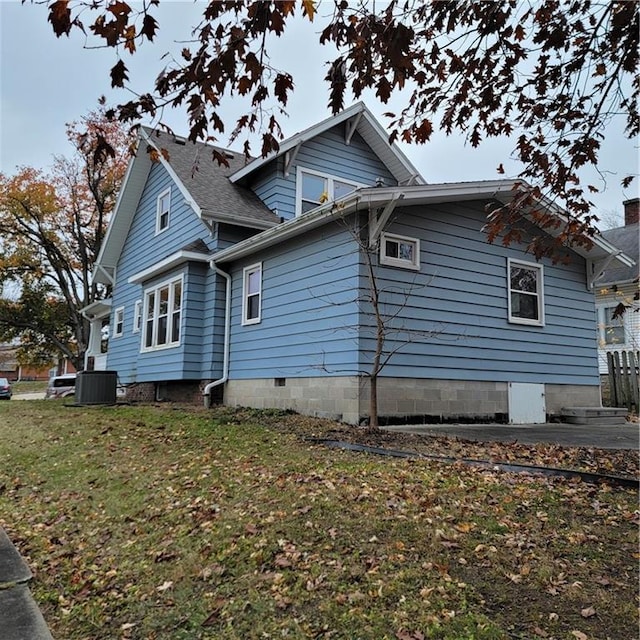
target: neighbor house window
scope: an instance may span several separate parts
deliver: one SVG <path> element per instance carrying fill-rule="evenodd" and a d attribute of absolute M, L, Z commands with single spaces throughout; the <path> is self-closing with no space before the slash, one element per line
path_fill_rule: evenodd
<path fill-rule="evenodd" d="M 626 341 L 625 337 L 624 316 L 613 317 L 618 306 L 604 307 L 599 309 L 601 316 L 599 320 L 599 324 L 601 328 L 601 342 L 607 345 L 622 345 Z"/>
<path fill-rule="evenodd" d="M 134 307 L 134 315 L 133 332 L 136 333 L 140 331 L 142 324 L 142 300 L 136 300 Z"/>
<path fill-rule="evenodd" d="M 159 195 L 157 199 L 156 229 L 156 233 L 159 233 L 169 227 L 169 225 L 171 190 L 169 187 Z"/>
<path fill-rule="evenodd" d="M 543 267 L 537 264 L 508 259 L 509 295 L 509 322 L 542 326 L 544 322 L 543 274 Z"/>
<path fill-rule="evenodd" d="M 143 350 L 149 350 L 178 346 L 180 342 L 181 307 L 182 299 L 182 278 L 164 283 L 146 291 L 144 301 L 144 333 Z"/>
<path fill-rule="evenodd" d="M 299 215 L 307 212 L 325 202 L 339 199 L 349 194 L 361 185 L 355 183 L 307 169 L 298 168 L 297 179 L 297 205 L 296 214 Z"/>
<path fill-rule="evenodd" d="M 245 325 L 259 323 L 261 319 L 261 307 L 262 267 L 261 263 L 245 268 L 243 272 L 243 295 L 242 324 Z"/>
<path fill-rule="evenodd" d="M 120 307 L 115 310 L 114 315 L 114 331 L 113 336 L 118 337 L 122 336 L 124 331 L 124 307 Z"/>
<path fill-rule="evenodd" d="M 380 263 L 385 265 L 420 270 L 420 245 L 418 239 L 401 236 L 392 234 L 382 233 L 380 241 Z"/>

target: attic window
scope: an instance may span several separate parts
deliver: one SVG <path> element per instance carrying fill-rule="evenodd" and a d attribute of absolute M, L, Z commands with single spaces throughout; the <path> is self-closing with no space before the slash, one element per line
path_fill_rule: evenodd
<path fill-rule="evenodd" d="M 296 187 L 297 187 L 296 215 L 300 215 L 309 211 L 328 201 L 338 200 L 348 195 L 362 185 L 343 179 L 327 175 L 311 170 L 298 167 Z"/>
<path fill-rule="evenodd" d="M 171 188 L 168 188 L 159 195 L 157 199 L 156 226 L 156 235 L 168 228 L 169 224 L 170 210 Z"/>

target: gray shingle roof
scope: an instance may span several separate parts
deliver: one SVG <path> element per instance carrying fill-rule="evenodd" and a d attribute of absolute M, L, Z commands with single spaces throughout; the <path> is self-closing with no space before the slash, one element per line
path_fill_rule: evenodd
<path fill-rule="evenodd" d="M 604 273 L 600 280 L 601 284 L 612 284 L 632 281 L 638 277 L 640 260 L 639 254 L 640 228 L 638 223 L 603 231 L 601 234 L 605 239 L 630 257 L 635 260 L 636 264 L 631 267 L 624 267 L 608 268 Z"/>
<path fill-rule="evenodd" d="M 231 183 L 227 177 L 245 166 L 245 158 L 242 153 L 234 152 L 202 143 L 194 143 L 183 138 L 177 138 L 167 133 L 155 131 L 144 127 L 154 146 L 160 149 L 165 149 L 169 155 L 169 163 L 185 187 L 199 206 L 204 217 L 231 223 L 236 222 L 244 226 L 251 226 L 255 223 L 257 228 L 266 228 L 279 222 L 279 218 L 248 188 Z M 221 166 L 212 157 L 214 148 L 223 153 L 229 162 L 229 167 Z"/>

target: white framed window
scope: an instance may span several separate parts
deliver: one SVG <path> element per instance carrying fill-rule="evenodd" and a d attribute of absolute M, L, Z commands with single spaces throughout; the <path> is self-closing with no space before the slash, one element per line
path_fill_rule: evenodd
<path fill-rule="evenodd" d="M 508 299 L 508 321 L 513 323 L 540 326 L 544 326 L 544 303 L 543 266 L 539 264 L 521 261 L 508 258 L 507 263 L 509 292 Z"/>
<path fill-rule="evenodd" d="M 142 300 L 136 300 L 134 307 L 134 316 L 133 329 L 133 333 L 137 333 L 141 330 L 142 322 Z"/>
<path fill-rule="evenodd" d="M 380 239 L 380 263 L 385 265 L 418 270 L 420 269 L 420 244 L 419 239 L 386 233 L 382 233 Z"/>
<path fill-rule="evenodd" d="M 113 337 L 119 337 L 123 335 L 124 331 L 124 307 L 119 307 L 115 309 L 114 314 Z"/>
<path fill-rule="evenodd" d="M 142 347 L 142 351 L 147 351 L 174 347 L 180 345 L 181 329 L 181 314 L 183 279 L 182 276 L 176 279 L 162 283 L 145 291 L 143 318 L 142 323 L 144 327 Z"/>
<path fill-rule="evenodd" d="M 598 314 L 599 338 L 600 344 L 604 346 L 623 345 L 626 343 L 626 339 L 624 319 L 624 315 L 620 316 L 614 318 L 615 312 L 617 308 L 617 304 L 613 303 L 609 306 L 603 306 L 598 308 Z"/>
<path fill-rule="evenodd" d="M 156 235 L 168 228 L 169 225 L 170 213 L 171 189 L 170 187 L 160 193 L 157 199 L 156 224 Z"/>
<path fill-rule="evenodd" d="M 363 185 L 347 180 L 298 166 L 296 184 L 296 216 L 303 214 L 315 208 L 325 202 L 340 199 Z"/>
<path fill-rule="evenodd" d="M 245 268 L 243 271 L 243 288 L 242 311 L 242 325 L 258 324 L 261 320 L 261 310 L 262 268 L 262 263 L 258 263 Z"/>

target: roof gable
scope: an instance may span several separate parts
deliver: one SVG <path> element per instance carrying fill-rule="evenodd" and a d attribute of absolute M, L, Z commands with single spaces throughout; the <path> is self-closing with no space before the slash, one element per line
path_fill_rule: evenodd
<path fill-rule="evenodd" d="M 275 159 L 280 157 L 284 157 L 284 170 L 286 174 L 302 144 L 331 129 L 342 123 L 345 123 L 345 140 L 348 145 L 356 130 L 371 149 L 383 163 L 399 184 L 424 184 L 424 180 L 416 168 L 395 144 L 390 144 L 388 134 L 372 114 L 362 102 L 358 102 L 335 116 L 330 117 L 292 136 L 281 143 L 278 152 L 270 154 L 263 158 L 255 159 L 233 173 L 228 177 L 232 182 L 237 183 Z"/>
<path fill-rule="evenodd" d="M 247 227 L 260 230 L 267 229 L 279 223 L 279 218 L 269 210 L 252 191 L 229 181 L 228 176 L 244 164 L 244 156 L 220 149 L 229 163 L 229 167 L 221 166 L 212 159 L 213 146 L 200 143 L 192 143 L 180 138 L 141 127 L 136 152 L 127 169 L 118 197 L 94 270 L 93 278 L 95 282 L 112 284 L 117 264 L 154 162 L 159 162 L 168 173 L 194 214 L 202 219 Z M 152 160 L 149 147 L 157 151 Z"/>

